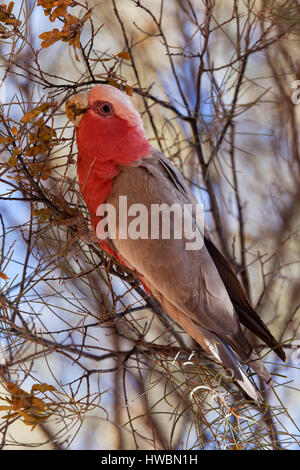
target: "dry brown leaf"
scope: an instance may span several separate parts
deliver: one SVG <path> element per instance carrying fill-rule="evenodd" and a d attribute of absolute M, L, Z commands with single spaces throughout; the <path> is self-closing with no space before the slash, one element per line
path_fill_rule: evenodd
<path fill-rule="evenodd" d="M 122 51 L 118 53 L 117 56 L 118 57 L 125 60 L 130 60 L 130 55 L 128 51 Z"/>

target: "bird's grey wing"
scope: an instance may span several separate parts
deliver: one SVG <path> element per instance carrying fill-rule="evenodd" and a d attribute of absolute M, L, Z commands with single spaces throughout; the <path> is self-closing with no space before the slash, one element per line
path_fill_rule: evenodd
<path fill-rule="evenodd" d="M 233 269 L 222 253 L 218 249 L 215 244 L 210 235 L 206 232 L 205 237 L 205 244 L 216 266 L 226 288 L 241 323 L 269 346 L 282 360 L 286 360 L 285 352 L 278 342 L 273 336 L 265 324 L 250 304 L 248 297 L 244 288 L 237 277 Z"/>
<path fill-rule="evenodd" d="M 227 342 L 244 358 L 249 357 L 253 349 L 243 335 L 238 318 L 223 282 L 213 261 L 205 245 L 201 249 L 195 250 L 185 250 L 186 239 L 131 239 L 130 237 L 123 239 L 117 237 L 113 242 L 120 255 L 143 276 L 146 283 L 153 293 L 164 298 L 184 315 L 204 329 L 215 333 Z M 196 200 L 190 196 L 183 178 L 179 177 L 176 185 L 170 174 L 176 171 L 159 152 L 155 151 L 148 157 L 142 159 L 134 165 L 129 167 L 124 167 L 114 181 L 112 191 L 107 201 L 119 211 L 119 196 L 127 196 L 128 207 L 134 204 L 143 204 L 151 213 L 151 204 L 194 204 Z M 190 213 L 191 223 L 195 223 L 191 212 Z"/>
<path fill-rule="evenodd" d="M 286 360 L 285 352 L 271 333 L 268 328 L 250 304 L 246 291 L 236 275 L 231 265 L 218 248 L 212 236 L 205 229 L 204 243 L 216 267 L 238 316 L 240 322 L 267 344 L 282 360 Z M 161 156 L 161 162 L 167 170 L 169 175 L 181 196 L 185 200 L 195 200 L 195 199 L 190 189 L 186 184 L 181 174 L 165 157 Z"/>

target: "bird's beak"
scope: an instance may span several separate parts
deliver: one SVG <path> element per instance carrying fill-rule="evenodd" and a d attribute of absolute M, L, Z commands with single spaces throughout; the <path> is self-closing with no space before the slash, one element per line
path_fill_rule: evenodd
<path fill-rule="evenodd" d="M 73 96 L 66 102 L 65 107 L 66 116 L 71 120 L 74 126 L 78 126 L 84 114 L 88 111 L 89 107 L 88 97 L 90 93 L 86 92 L 82 92 L 77 94 Z"/>

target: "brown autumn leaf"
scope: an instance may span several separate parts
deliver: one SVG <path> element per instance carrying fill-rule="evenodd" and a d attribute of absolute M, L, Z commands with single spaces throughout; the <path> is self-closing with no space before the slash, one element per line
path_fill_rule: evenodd
<path fill-rule="evenodd" d="M 37 136 L 39 140 L 44 141 L 50 141 L 53 137 L 56 138 L 57 136 L 55 129 L 54 129 L 46 124 L 42 116 L 37 120 L 36 124 L 38 128 L 38 131 Z"/>
<path fill-rule="evenodd" d="M 44 168 L 44 170 L 41 176 L 41 179 L 44 181 L 48 179 L 50 175 L 52 170 L 51 167 L 48 167 Z"/>
<path fill-rule="evenodd" d="M 53 9 L 62 7 L 67 8 L 72 2 L 72 0 L 38 0 L 37 3 L 37 5 L 42 7 L 43 8 L 48 11 L 49 9 L 50 11 Z"/>
<path fill-rule="evenodd" d="M 38 134 L 39 140 L 43 142 L 44 143 L 48 143 L 53 139 L 51 138 L 56 138 L 56 133 L 55 129 L 52 129 L 48 126 L 46 126 L 38 132 Z"/>
<path fill-rule="evenodd" d="M 13 382 L 9 382 L 8 384 L 7 382 L 7 388 L 12 395 L 30 395 L 27 392 L 20 388 L 15 384 Z"/>
<path fill-rule="evenodd" d="M 82 29 L 86 21 L 90 18 L 92 11 L 90 10 L 82 17 L 84 18 L 80 19 L 75 16 L 65 12 L 63 16 L 64 26 L 60 32 L 56 27 L 54 30 L 42 33 L 38 36 L 43 40 L 40 46 L 45 49 L 61 39 L 63 42 L 67 42 L 73 47 L 76 61 L 79 61 L 77 54 L 76 49 L 80 49 L 80 37 Z"/>
<path fill-rule="evenodd" d="M 120 83 L 117 80 L 110 78 L 109 77 L 108 82 L 109 84 L 119 89 L 121 88 L 121 87 Z"/>
<path fill-rule="evenodd" d="M 8 162 L 9 166 L 14 167 L 16 166 L 17 162 L 17 157 L 15 155 L 11 156 L 8 160 Z"/>
<path fill-rule="evenodd" d="M 2 272 L 0 272 L 0 278 L 4 280 L 5 280 L 9 279 L 7 275 L 6 275 Z"/>
<path fill-rule="evenodd" d="M 56 391 L 56 388 L 53 386 L 46 383 L 43 383 L 39 384 L 35 384 L 32 386 L 31 393 L 32 393 L 36 391 L 44 392 L 51 391 Z"/>
<path fill-rule="evenodd" d="M 45 402 L 41 399 L 37 397 L 33 397 L 32 400 L 32 406 L 38 410 L 33 411 L 37 414 L 40 415 L 41 415 L 43 411 L 47 409 L 48 408 Z"/>
<path fill-rule="evenodd" d="M 37 127 L 37 132 L 29 132 L 29 139 L 30 143 L 23 151 L 26 156 L 31 157 L 35 156 L 48 150 L 52 148 L 56 144 L 52 140 L 57 138 L 56 130 L 47 125 L 42 116 L 34 123 Z"/>
<path fill-rule="evenodd" d="M 38 217 L 39 221 L 40 222 L 42 223 L 47 221 L 48 220 L 49 220 L 52 215 L 52 213 L 50 209 L 46 208 L 40 208 L 42 209 L 37 209 L 33 211 L 33 215 Z"/>
<path fill-rule="evenodd" d="M 63 38 L 63 33 L 56 28 L 54 30 L 45 32 L 40 34 L 39 37 L 39 38 L 43 40 L 41 44 L 42 49 L 43 48 L 47 48 L 54 44 L 56 42 Z"/>
<path fill-rule="evenodd" d="M 41 145 L 35 145 L 31 147 L 25 152 L 26 156 L 32 157 L 37 155 L 46 151 L 47 149 L 44 145 L 40 144 Z"/>
<path fill-rule="evenodd" d="M 133 96 L 133 89 L 130 85 L 126 85 L 125 87 L 125 91 L 127 95 L 132 96 Z"/>
<path fill-rule="evenodd" d="M 7 397 L 3 399 L 10 405 L 4 405 L 0 406 L 0 411 L 12 411 L 1 418 L 6 420 L 14 418 L 22 418 L 24 424 L 34 426 L 47 419 L 51 416 L 51 412 L 48 411 L 48 406 L 44 400 L 33 395 L 35 390 L 44 389 L 52 390 L 52 386 L 45 384 L 38 384 L 33 386 L 30 394 L 11 382 L 9 382 L 6 386 L 11 395 L 11 399 Z"/>
<path fill-rule="evenodd" d="M 118 57 L 125 60 L 130 60 L 130 55 L 128 51 L 122 51 L 118 53 L 117 56 Z"/>
<path fill-rule="evenodd" d="M 68 6 L 70 6 L 72 2 L 72 0 L 38 0 L 37 6 L 43 6 L 44 10 L 44 14 L 49 17 L 50 21 L 53 22 L 58 18 L 60 17 L 64 17 L 66 13 Z"/>
<path fill-rule="evenodd" d="M 7 8 L 8 15 L 9 14 L 11 14 L 14 6 L 14 2 L 12 1 L 11 0 Z"/>
<path fill-rule="evenodd" d="M 51 173 L 52 168 L 43 164 L 45 163 L 36 162 L 38 163 L 34 163 L 29 166 L 29 170 L 32 175 L 41 177 L 42 180 L 47 180 Z"/>
<path fill-rule="evenodd" d="M 42 104 L 38 106 L 32 110 L 24 114 L 20 121 L 20 122 L 25 123 L 27 123 L 33 120 L 41 113 L 47 112 L 51 105 L 50 103 L 42 103 Z"/>
<path fill-rule="evenodd" d="M 14 6 L 14 2 L 12 0 L 7 7 L 5 4 L 1 4 L 0 7 L 0 22 L 2 22 L 5 24 L 10 24 L 16 27 L 20 26 L 22 23 L 21 21 L 16 19 L 12 12 Z"/>
<path fill-rule="evenodd" d="M 0 136 L 0 144 L 7 143 L 8 143 L 8 144 L 13 142 L 15 140 L 14 137 L 10 137 L 10 136 L 8 137 Z"/>
<path fill-rule="evenodd" d="M 73 1 L 71 0 L 38 0 L 37 3 L 38 6 L 41 6 L 46 9 L 50 9 L 54 8 L 58 6 L 70 4 Z"/>

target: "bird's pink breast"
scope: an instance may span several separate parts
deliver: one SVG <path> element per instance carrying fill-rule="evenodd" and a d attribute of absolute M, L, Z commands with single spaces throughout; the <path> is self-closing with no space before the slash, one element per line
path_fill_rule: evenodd
<path fill-rule="evenodd" d="M 151 147 L 147 139 L 143 127 L 131 127 L 126 120 L 116 116 L 107 119 L 100 117 L 90 111 L 82 118 L 77 134 L 78 151 L 89 158 L 97 158 L 100 162 L 108 161 L 112 161 L 117 164 L 125 165 L 142 157 L 150 153 Z"/>
<path fill-rule="evenodd" d="M 96 215 L 97 207 L 106 201 L 111 191 L 114 178 L 119 174 L 121 165 L 127 165 L 147 155 L 151 152 L 152 148 L 147 139 L 143 128 L 135 128 L 128 125 L 127 121 L 116 116 L 112 118 L 107 119 L 96 116 L 93 112 L 89 111 L 81 120 L 79 128 L 76 128 L 76 134 L 78 150 L 77 169 L 80 190 L 90 212 L 92 225 L 95 229 L 99 219 Z M 118 258 L 117 254 L 113 252 L 107 242 L 99 240 L 100 246 L 109 253 Z"/>

